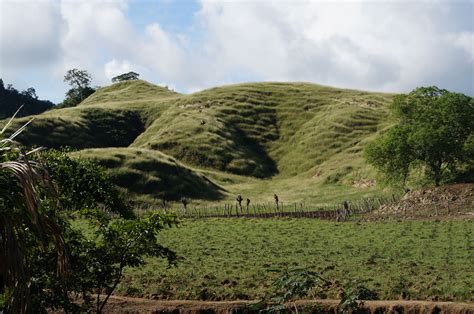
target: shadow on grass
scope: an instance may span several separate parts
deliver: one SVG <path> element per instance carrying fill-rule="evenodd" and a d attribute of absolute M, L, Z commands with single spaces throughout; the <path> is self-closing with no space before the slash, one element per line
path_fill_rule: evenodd
<path fill-rule="evenodd" d="M 67 146 L 80 149 L 85 148 L 108 147 L 126 147 L 132 143 L 138 135 L 144 131 L 144 125 L 138 112 L 127 110 L 108 110 L 95 108 L 79 111 L 77 117 L 67 115 L 63 116 L 58 112 L 58 116 L 38 116 L 17 138 L 18 141 L 27 146 L 42 146 L 50 148 L 58 148 Z M 19 119 L 15 122 L 19 125 L 25 123 L 28 119 Z"/>
<path fill-rule="evenodd" d="M 96 160 L 102 165 L 109 169 L 109 173 L 113 182 L 120 187 L 124 188 L 132 193 L 170 201 L 178 201 L 182 197 L 197 199 L 212 200 L 221 200 L 224 196 L 225 190 L 204 176 L 195 172 L 172 159 L 158 153 L 131 149 L 114 149 L 103 149 L 101 154 L 94 155 L 94 150 L 86 151 L 85 155 Z"/>

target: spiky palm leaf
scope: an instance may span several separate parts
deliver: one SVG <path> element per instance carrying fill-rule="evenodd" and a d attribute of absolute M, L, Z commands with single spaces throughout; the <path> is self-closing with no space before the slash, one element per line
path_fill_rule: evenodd
<path fill-rule="evenodd" d="M 55 204 L 53 190 L 46 170 L 27 157 L 35 151 L 25 152 L 14 142 L 14 138 L 31 122 L 31 120 L 7 138 L 0 140 L 0 280 L 0 293 L 6 286 L 9 298 L 7 307 L 10 312 L 31 312 L 30 283 L 31 281 L 27 263 L 28 252 L 32 244 L 46 247 L 49 243 L 53 243 L 58 254 L 57 263 L 58 275 L 63 277 L 66 273 L 67 257 L 65 245 L 61 230 L 55 220 L 40 210 L 39 190 L 47 192 L 49 198 L 54 200 L 49 204 Z M 11 124 L 15 114 L 0 132 L 0 138 Z M 15 156 L 13 160 L 11 156 Z"/>

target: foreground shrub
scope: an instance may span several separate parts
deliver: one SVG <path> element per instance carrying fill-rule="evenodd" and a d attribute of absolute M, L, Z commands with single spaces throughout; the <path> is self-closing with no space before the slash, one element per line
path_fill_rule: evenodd
<path fill-rule="evenodd" d="M 45 312 L 49 309 L 61 309 L 75 312 L 92 310 L 92 295 L 95 294 L 95 311 L 101 313 L 108 299 L 122 278 L 123 268 L 143 265 L 145 256 L 164 257 L 172 264 L 176 259 L 175 253 L 160 245 L 155 237 L 162 228 L 176 224 L 176 216 L 153 213 L 136 219 L 124 199 L 110 182 L 103 169 L 89 161 L 69 158 L 65 152 L 51 151 L 38 154 L 39 149 L 27 152 L 13 140 L 25 127 L 21 127 L 8 138 L 0 138 L 0 310 L 16 313 L 33 312 Z M 0 132 L 0 137 L 10 125 L 10 121 Z M 82 218 L 75 222 L 70 218 Z"/>
<path fill-rule="evenodd" d="M 132 208 L 128 205 L 123 194 L 112 183 L 104 168 L 91 160 L 69 157 L 66 151 L 50 150 L 41 152 L 41 161 L 47 169 L 51 178 L 56 185 L 62 210 L 71 210 L 94 209 L 99 207 L 108 212 L 115 213 L 126 218 L 131 218 L 134 216 Z"/>

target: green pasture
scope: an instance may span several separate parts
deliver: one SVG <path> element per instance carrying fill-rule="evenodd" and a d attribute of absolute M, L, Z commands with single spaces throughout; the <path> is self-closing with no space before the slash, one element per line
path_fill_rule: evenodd
<path fill-rule="evenodd" d="M 323 277 L 345 284 L 355 281 L 377 292 L 381 299 L 412 299 L 474 301 L 474 220 L 424 221 L 408 221 L 357 223 L 353 222 L 340 223 L 310 219 L 236 219 L 185 220 L 180 227 L 167 230 L 158 235 L 162 244 L 176 251 L 182 258 L 176 267 L 168 268 L 162 260 L 149 259 L 145 267 L 126 271 L 125 277 L 119 288 L 119 293 L 140 296 L 168 299 L 234 300 L 239 299 L 258 299 L 272 292 L 272 283 L 276 275 L 271 269 L 279 270 L 301 268 L 320 272 Z M 336 287 L 323 291 L 312 291 L 309 297 L 324 298 L 337 298 L 339 292 Z"/>

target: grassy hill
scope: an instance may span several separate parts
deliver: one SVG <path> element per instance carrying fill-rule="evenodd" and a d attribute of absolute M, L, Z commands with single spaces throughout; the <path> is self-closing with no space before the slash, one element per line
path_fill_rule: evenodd
<path fill-rule="evenodd" d="M 139 134 L 144 131 L 144 123 L 140 111 L 125 109 L 112 109 L 104 107 L 93 107 L 85 109 L 78 107 L 73 108 L 55 109 L 33 117 L 33 120 L 24 132 L 20 134 L 17 138 L 21 143 L 31 146 L 37 145 L 52 148 L 57 148 L 67 146 L 75 148 L 108 147 L 125 147 L 131 144 Z M 9 131 L 11 132 L 17 129 L 22 125 L 29 121 L 32 117 L 27 117 L 16 119 Z"/>
<path fill-rule="evenodd" d="M 389 126 L 387 104 L 391 102 L 393 95 L 335 88 L 304 83 L 253 83 L 223 86 L 188 95 L 180 94 L 144 81 L 128 81 L 101 88 L 76 107 L 52 110 L 37 116 L 20 138 L 25 144 L 57 147 L 66 145 L 80 149 L 97 148 L 102 149 L 84 151 L 85 155 L 97 158 L 110 169 L 116 181 L 136 195 L 145 195 L 150 198 L 165 197 L 176 200 L 178 193 L 192 198 L 208 200 L 234 197 L 235 193 L 244 193 L 254 198 L 269 199 L 276 192 L 289 201 L 303 201 L 326 202 L 340 198 L 342 193 L 346 199 L 357 198 L 381 192 L 379 187 L 364 189 L 352 185 L 374 178 L 374 170 L 363 161 L 362 149 L 380 131 Z M 139 153 L 145 168 L 136 168 L 134 164 Z M 174 171 L 179 174 L 169 181 L 170 172 Z M 24 123 L 26 119 L 17 119 L 16 124 Z"/>
<path fill-rule="evenodd" d="M 125 148 L 101 148 L 97 149 L 85 149 L 73 154 L 93 159 L 103 166 L 109 169 L 109 173 L 114 183 L 120 187 L 126 189 L 133 194 L 136 198 L 150 202 L 150 199 L 165 199 L 169 201 L 179 201 L 181 197 L 185 197 L 195 199 L 202 198 L 210 200 L 217 200 L 222 198 L 223 194 L 223 189 L 202 175 L 183 165 L 173 158 L 160 152 L 143 149 Z"/>

